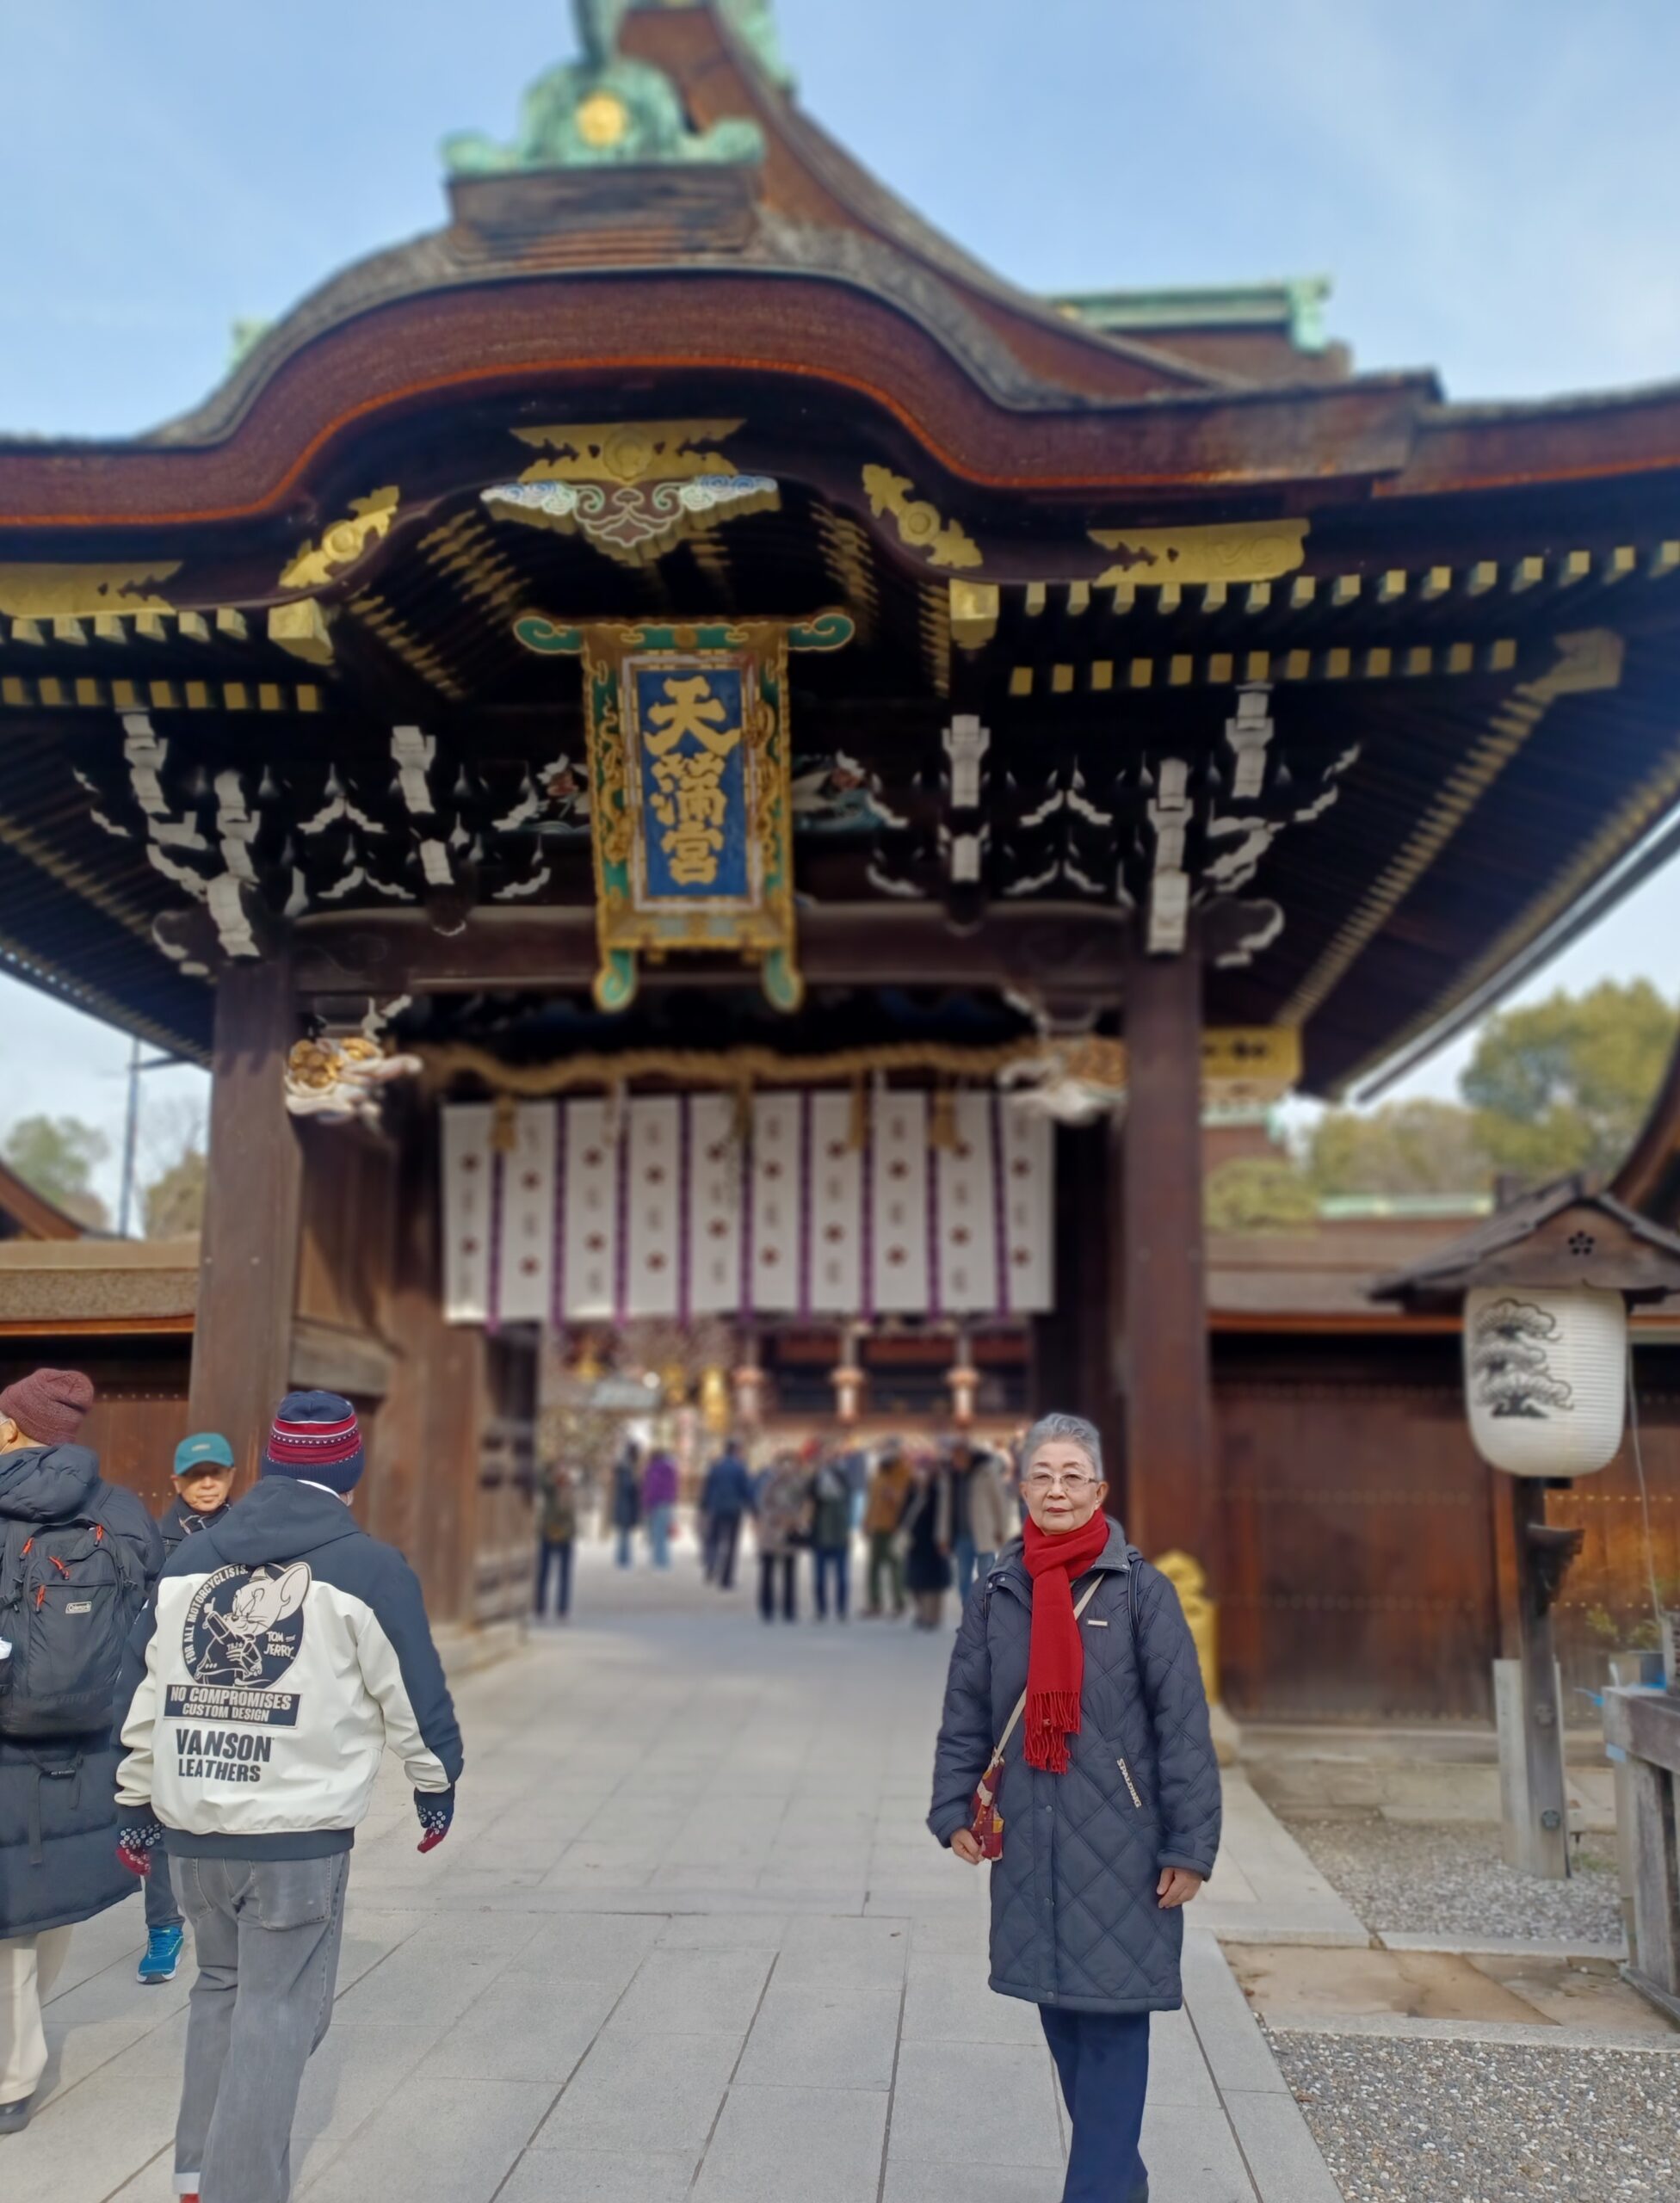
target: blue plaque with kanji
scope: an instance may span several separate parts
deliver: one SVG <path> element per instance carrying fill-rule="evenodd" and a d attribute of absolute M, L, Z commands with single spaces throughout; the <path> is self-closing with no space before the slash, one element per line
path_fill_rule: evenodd
<path fill-rule="evenodd" d="M 654 664 L 633 659 L 627 669 L 634 694 L 634 768 L 638 776 L 639 902 L 646 909 L 665 901 L 741 904 L 754 899 L 751 824 L 752 756 L 745 737 L 742 664 L 667 657 Z"/>

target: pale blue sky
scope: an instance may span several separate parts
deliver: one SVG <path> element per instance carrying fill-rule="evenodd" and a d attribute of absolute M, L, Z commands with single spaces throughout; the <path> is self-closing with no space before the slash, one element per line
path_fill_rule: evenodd
<path fill-rule="evenodd" d="M 1436 365 L 1454 397 L 1529 394 L 1680 377 L 1680 163 L 1673 157 L 1680 15 L 1671 0 L 1174 0 L 1170 8 L 1119 0 L 779 0 L 784 42 L 809 110 L 922 212 L 1014 280 L 1044 289 L 1223 281 L 1320 272 L 1336 279 L 1330 324 L 1366 367 Z M 234 318 L 276 314 L 344 260 L 436 225 L 442 210 L 435 143 L 452 128 L 509 132 L 523 83 L 572 47 L 569 9 L 534 0 L 293 0 L 284 9 L 200 0 L 0 0 L 0 202 L 8 211 L 0 306 L 0 429 L 61 434 L 134 433 L 193 404 L 220 375 Z M 43 1071 L 40 1101 L 114 1124 L 126 1041 L 0 978 L 0 1032 Z M 1672 875 L 1646 891 L 1545 975 L 1541 986 L 1644 972 L 1672 994 L 1680 892 Z M 1408 1082 L 1412 1090 L 1450 1091 L 1455 1053 Z"/>

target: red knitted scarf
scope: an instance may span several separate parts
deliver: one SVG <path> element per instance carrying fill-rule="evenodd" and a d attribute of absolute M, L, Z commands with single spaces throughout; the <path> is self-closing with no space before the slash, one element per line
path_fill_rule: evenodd
<path fill-rule="evenodd" d="M 1023 1756 L 1028 1765 L 1059 1774 L 1068 1767 L 1068 1737 L 1080 1731 L 1084 1651 L 1073 1608 L 1072 1583 L 1099 1558 L 1108 1544 L 1111 1524 L 1100 1509 L 1081 1529 L 1059 1534 L 1047 1534 L 1028 1520 L 1024 1531 L 1024 1562 L 1034 1585 Z"/>

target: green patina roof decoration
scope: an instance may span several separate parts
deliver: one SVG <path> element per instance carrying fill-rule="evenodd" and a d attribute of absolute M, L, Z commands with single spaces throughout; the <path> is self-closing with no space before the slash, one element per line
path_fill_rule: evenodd
<path fill-rule="evenodd" d="M 1053 297 L 1049 303 L 1071 318 L 1107 332 L 1126 334 L 1164 327 L 1282 327 L 1298 351 L 1317 354 L 1327 347 L 1325 306 L 1332 287 L 1328 277 L 1312 276 L 1269 283 L 1067 294 Z"/>
<path fill-rule="evenodd" d="M 722 11 L 750 52 L 763 73 L 783 91 L 791 93 L 797 82 L 782 53 L 772 0 L 721 0 Z"/>
<path fill-rule="evenodd" d="M 639 0 L 573 0 L 573 15 L 584 59 L 549 70 L 529 85 L 522 100 L 519 130 L 510 144 L 475 133 L 455 133 L 443 141 L 442 154 L 450 174 L 466 176 L 624 164 L 688 163 L 754 164 L 764 157 L 764 135 L 757 122 L 746 118 L 725 118 L 701 133 L 692 129 L 676 87 L 662 71 L 619 52 L 619 34 L 624 18 Z M 765 75 L 785 89 L 792 83 L 781 54 L 769 0 L 720 0 L 724 14 Z M 654 5 L 692 5 L 696 0 L 653 0 Z"/>

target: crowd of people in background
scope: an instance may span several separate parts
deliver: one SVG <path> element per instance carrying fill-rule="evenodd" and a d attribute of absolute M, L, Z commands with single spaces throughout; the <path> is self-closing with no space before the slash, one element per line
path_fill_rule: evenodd
<path fill-rule="evenodd" d="M 742 1441 L 732 1436 L 704 1472 L 696 1508 L 700 1555 L 706 1580 L 725 1592 L 735 1588 L 744 1534 L 750 1527 L 757 1562 L 757 1607 L 765 1621 L 798 1620 L 807 1555 L 811 1608 L 817 1620 L 913 1617 L 918 1629 L 939 1629 L 953 1589 L 960 1608 L 972 1585 L 1020 1529 L 1023 1513 L 1015 1448 L 1002 1451 L 960 1435 L 936 1443 L 886 1438 L 872 1446 L 818 1441 L 775 1449 L 754 1469 Z M 670 1567 L 679 1482 L 676 1463 L 669 1450 L 627 1437 L 617 1454 L 604 1498 L 605 1520 L 621 1569 L 633 1566 L 639 1537 L 655 1569 Z M 535 1485 L 537 1550 L 534 1610 L 540 1620 L 550 1612 L 550 1583 L 559 1587 L 552 1611 L 562 1620 L 571 1614 L 572 1555 L 584 1493 L 581 1479 L 565 1463 L 550 1462 L 539 1472 Z M 864 1552 L 863 1605 L 855 1603 L 852 1560 L 861 1536 Z"/>

